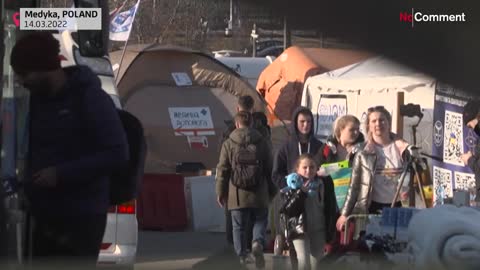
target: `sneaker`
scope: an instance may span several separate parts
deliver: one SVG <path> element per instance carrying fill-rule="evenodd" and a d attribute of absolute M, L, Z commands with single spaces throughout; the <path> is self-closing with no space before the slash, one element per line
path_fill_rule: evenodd
<path fill-rule="evenodd" d="M 247 264 L 247 258 L 245 257 L 240 257 L 239 262 L 241 266 L 246 266 Z"/>
<path fill-rule="evenodd" d="M 261 269 L 265 268 L 265 260 L 263 250 L 263 245 L 258 242 L 259 241 L 254 241 L 252 245 L 252 253 L 255 259 L 255 265 L 257 269 Z"/>
<path fill-rule="evenodd" d="M 240 265 L 245 266 L 249 264 L 252 264 L 254 262 L 252 258 L 248 256 L 240 256 L 239 259 Z"/>

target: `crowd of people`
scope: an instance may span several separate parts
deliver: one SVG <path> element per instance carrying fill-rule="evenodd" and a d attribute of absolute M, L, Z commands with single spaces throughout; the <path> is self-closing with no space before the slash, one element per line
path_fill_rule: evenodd
<path fill-rule="evenodd" d="M 360 131 L 360 122 L 353 114 L 340 117 L 335 121 L 331 135 L 325 144 L 315 137 L 313 115 L 309 109 L 304 107 L 297 108 L 292 117 L 292 132 L 280 148 L 271 156 L 263 151 L 272 150 L 266 147 L 269 137 L 261 136 L 257 130 L 248 124 L 248 112 L 239 111 L 235 118 L 236 128 L 223 144 L 216 179 L 219 204 L 223 207 L 228 200 L 227 212 L 231 209 L 233 226 L 233 244 L 242 264 L 248 264 L 247 242 L 252 241 L 252 252 L 257 268 L 264 267 L 263 252 L 265 241 L 267 207 L 276 193 L 280 193 L 282 204 L 279 211 L 281 230 L 277 232 L 289 251 L 292 269 L 318 269 L 325 252 L 326 244 L 338 241 L 338 232 L 343 230 L 347 221 L 347 217 L 353 214 L 378 214 L 386 207 L 402 207 L 401 201 L 408 199 L 408 186 L 398 186 L 399 179 L 412 154 L 412 150 L 408 143 L 392 131 L 392 116 L 384 106 L 370 107 L 367 112 L 365 137 Z M 350 184 L 344 205 L 337 205 L 333 181 L 320 167 L 325 164 L 347 160 L 352 170 Z M 239 179 L 258 176 L 241 171 L 251 165 L 240 165 L 236 152 L 241 150 L 245 143 L 258 150 L 252 152 L 264 158 L 254 165 L 260 167 L 262 173 L 256 181 L 262 184 L 246 190 L 237 184 Z M 462 156 L 466 164 L 478 172 L 478 155 L 468 152 Z M 478 131 L 478 105 L 473 114 L 468 116 L 467 126 Z M 247 241 L 246 235 L 251 234 L 252 229 L 245 221 L 248 217 L 253 217 L 253 239 Z M 241 97 L 242 102 L 249 97 Z"/>
<path fill-rule="evenodd" d="M 360 131 L 360 121 L 353 115 L 341 116 L 335 121 L 331 135 L 325 144 L 315 137 L 314 118 L 309 108 L 298 107 L 293 114 L 291 134 L 277 151 L 273 152 L 267 119 L 263 113 L 253 111 L 253 97 L 243 95 L 239 100 L 237 112 L 224 137 L 216 173 L 216 191 L 218 204 L 225 209 L 227 232 L 242 265 L 253 263 L 260 269 L 265 267 L 266 233 L 270 206 L 275 196 L 280 196 L 282 203 L 279 214 L 282 226 L 279 232 L 289 252 L 293 269 L 318 269 L 325 254 L 325 246 L 337 240 L 339 231 L 344 229 L 349 215 L 356 214 L 376 214 L 386 207 L 402 207 L 401 200 L 406 199 L 409 191 L 404 186 L 398 196 L 398 181 L 412 153 L 408 143 L 392 131 L 392 117 L 386 108 L 379 106 L 369 108 L 367 112 L 365 137 Z M 109 176 L 129 159 L 129 151 L 127 137 L 112 100 L 101 88 L 99 80 L 88 67 L 60 68 L 58 41 L 49 33 L 31 34 L 18 41 L 11 54 L 11 64 L 20 81 L 31 94 L 31 110 L 30 129 L 31 135 L 26 182 L 24 187 L 29 204 L 30 213 L 35 222 L 33 230 L 32 256 L 40 260 L 56 258 L 81 259 L 86 267 L 94 267 L 105 228 L 107 211 L 109 204 Z M 332 178 L 322 169 L 322 165 L 346 160 L 352 170 L 349 188 L 343 205 L 338 206 Z M 471 101 L 465 107 L 463 117 L 466 126 L 480 136 L 480 101 Z M 474 151 L 463 154 L 461 160 L 475 172 L 477 188 L 480 184 L 480 145 Z M 79 129 L 89 130 L 85 136 Z M 79 105 L 79 96 L 86 100 Z"/>

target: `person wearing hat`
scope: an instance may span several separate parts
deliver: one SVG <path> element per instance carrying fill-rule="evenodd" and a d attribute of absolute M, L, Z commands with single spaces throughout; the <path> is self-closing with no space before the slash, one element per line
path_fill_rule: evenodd
<path fill-rule="evenodd" d="M 478 206 L 480 202 L 480 140 L 479 140 L 473 151 L 469 151 L 461 155 L 460 157 L 463 163 L 467 166 L 473 171 L 475 175 L 476 185 L 476 200 Z M 480 121 L 479 123 L 480 115 L 480 100 L 476 99 L 471 100 L 464 106 L 463 117 L 464 124 L 469 128 L 473 130 L 477 136 L 480 136 Z"/>
<path fill-rule="evenodd" d="M 126 135 L 112 99 L 101 87 L 100 80 L 89 67 L 83 66 L 61 67 L 59 54 L 60 50 L 60 43 L 49 32 L 34 32 L 19 39 L 12 50 L 10 59 L 12 67 L 21 84 L 30 92 L 30 131 L 28 163 L 24 188 L 27 200 L 28 210 L 34 220 L 33 233 L 33 254 L 34 262 L 58 263 L 64 259 L 69 261 L 73 260 L 82 264 L 68 264 L 86 269 L 85 264 L 95 267 L 104 233 L 109 205 L 109 176 L 114 170 L 127 162 L 128 154 Z"/>

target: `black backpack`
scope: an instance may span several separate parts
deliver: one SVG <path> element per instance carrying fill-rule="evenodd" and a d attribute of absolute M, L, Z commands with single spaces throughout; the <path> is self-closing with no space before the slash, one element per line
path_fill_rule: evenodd
<path fill-rule="evenodd" d="M 147 147 L 141 122 L 132 114 L 126 111 L 117 109 L 119 116 L 124 128 L 126 135 L 129 148 L 129 161 L 123 166 L 115 171 L 110 177 L 110 204 L 113 205 L 124 203 L 136 198 L 141 187 L 141 182 L 143 178 Z"/>
<path fill-rule="evenodd" d="M 143 178 L 147 147 L 142 124 L 135 116 L 128 112 L 120 109 L 117 109 L 118 114 L 124 129 L 129 149 L 129 160 L 122 166 L 116 169 L 109 177 L 109 188 L 110 192 L 109 197 L 109 201 L 110 205 L 117 205 L 127 202 L 136 198 L 141 187 L 141 182 Z M 83 112 L 84 96 L 85 91 L 78 91 L 77 105 L 78 111 Z"/>
<path fill-rule="evenodd" d="M 254 144 L 238 144 L 237 150 L 233 153 L 232 166 L 232 170 L 231 181 L 233 185 L 240 189 L 251 191 L 254 191 L 258 186 L 263 177 L 262 170 L 262 165 L 259 156 L 258 150 L 258 146 Z"/>

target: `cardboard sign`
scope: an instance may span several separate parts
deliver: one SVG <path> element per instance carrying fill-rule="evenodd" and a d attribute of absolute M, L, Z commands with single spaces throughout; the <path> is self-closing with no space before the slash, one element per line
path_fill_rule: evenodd
<path fill-rule="evenodd" d="M 168 108 L 172 125 L 176 136 L 198 136 L 215 135 L 214 127 L 209 107 L 172 107 Z"/>

